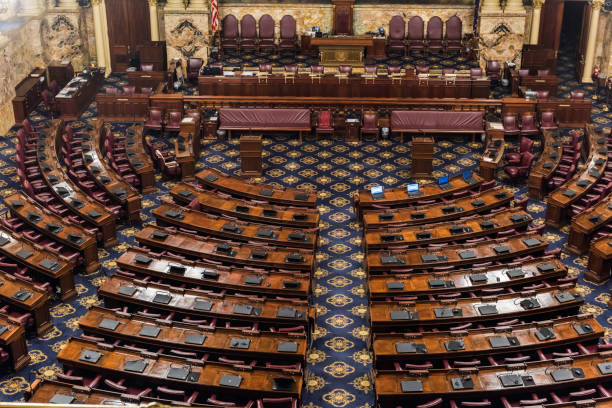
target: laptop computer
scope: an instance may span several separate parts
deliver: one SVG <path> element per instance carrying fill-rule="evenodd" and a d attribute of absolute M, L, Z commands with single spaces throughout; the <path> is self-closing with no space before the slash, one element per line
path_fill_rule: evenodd
<path fill-rule="evenodd" d="M 452 187 L 449 182 L 449 176 L 446 176 L 438 178 L 438 183 L 439 187 L 443 190 L 447 190 L 451 188 L 453 188 Z"/>
<path fill-rule="evenodd" d="M 419 190 L 419 186 L 418 183 L 413 183 L 411 184 L 407 184 L 407 186 L 406 188 L 408 196 L 413 197 L 419 197 L 421 194 Z"/>
<path fill-rule="evenodd" d="M 467 171 L 462 173 L 462 176 L 465 182 L 469 184 L 473 184 L 476 183 L 476 180 L 474 179 L 472 171 Z"/>
<path fill-rule="evenodd" d="M 370 189 L 371 197 L 375 200 L 383 199 L 385 197 L 383 191 L 383 187 L 381 186 L 375 186 Z"/>

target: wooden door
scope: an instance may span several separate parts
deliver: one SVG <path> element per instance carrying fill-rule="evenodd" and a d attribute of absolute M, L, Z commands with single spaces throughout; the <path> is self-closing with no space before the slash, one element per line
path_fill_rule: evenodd
<path fill-rule="evenodd" d="M 562 23 L 563 23 L 564 2 L 561 0 L 547 0 L 542 9 L 540 23 L 539 39 L 538 44 L 544 48 L 554 49 L 556 55 L 560 45 Z"/>
<path fill-rule="evenodd" d="M 590 17 L 592 9 L 590 2 L 585 2 L 583 7 L 582 18 L 582 25 L 580 35 L 579 46 L 577 54 L 576 69 L 577 80 L 581 82 L 583 77 L 585 60 L 586 51 L 588 42 L 589 31 L 590 25 Z"/>
<path fill-rule="evenodd" d="M 134 56 L 135 50 L 141 45 L 150 43 L 150 30 L 149 7 L 147 0 L 106 0 L 106 5 L 107 23 L 111 56 L 111 69 L 116 72 L 123 72 L 128 68 L 130 58 Z"/>
<path fill-rule="evenodd" d="M 336 35 L 353 35 L 353 6 L 354 0 L 333 0 L 333 33 Z"/>

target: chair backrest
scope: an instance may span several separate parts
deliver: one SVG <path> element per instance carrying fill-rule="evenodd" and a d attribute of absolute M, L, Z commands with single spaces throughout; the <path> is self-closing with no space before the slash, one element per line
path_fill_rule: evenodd
<path fill-rule="evenodd" d="M 118 89 L 114 87 L 106 87 L 105 89 L 105 93 L 108 95 L 116 95 L 118 93 Z"/>
<path fill-rule="evenodd" d="M 331 112 L 328 110 L 324 110 L 319 112 L 319 126 L 331 126 Z"/>
<path fill-rule="evenodd" d="M 434 16 L 428 21 L 427 28 L 427 38 L 430 40 L 442 40 L 443 34 L 443 23 L 440 17 Z"/>
<path fill-rule="evenodd" d="M 229 39 L 234 39 L 238 37 L 238 20 L 234 15 L 230 14 L 225 16 L 223 20 L 222 27 L 222 37 Z"/>
<path fill-rule="evenodd" d="M 397 15 L 393 16 L 389 22 L 389 38 L 392 40 L 402 40 L 405 38 L 406 24 L 404 19 L 401 16 Z"/>
<path fill-rule="evenodd" d="M 242 39 L 253 39 L 257 37 L 256 21 L 254 17 L 250 14 L 245 14 L 242 18 L 240 22 L 240 35 Z"/>
<path fill-rule="evenodd" d="M 493 72 L 498 71 L 501 69 L 501 65 L 499 61 L 497 60 L 491 60 L 487 61 L 487 71 L 489 71 Z"/>
<path fill-rule="evenodd" d="M 521 155 L 521 167 L 530 167 L 535 156 L 529 152 L 527 151 L 528 152 L 523 152 Z"/>
<path fill-rule="evenodd" d="M 142 87 L 141 89 L 141 93 L 144 94 L 152 94 L 153 90 L 152 87 Z"/>
<path fill-rule="evenodd" d="M 147 63 L 145 64 L 141 64 L 141 71 L 153 71 L 153 64 Z"/>
<path fill-rule="evenodd" d="M 314 73 L 324 73 L 324 65 L 312 65 L 311 68 L 311 72 Z"/>
<path fill-rule="evenodd" d="M 259 39 L 274 39 L 274 20 L 269 14 L 265 14 L 260 17 L 259 22 Z"/>
<path fill-rule="evenodd" d="M 446 39 L 454 41 L 460 41 L 462 37 L 462 20 L 456 16 L 451 16 L 446 22 Z"/>
<path fill-rule="evenodd" d="M 388 65 L 387 68 L 387 72 L 390 74 L 396 73 L 400 73 L 402 68 L 401 65 Z"/>
<path fill-rule="evenodd" d="M 290 15 L 286 15 L 281 18 L 280 23 L 280 39 L 292 39 L 296 38 L 296 20 Z"/>
<path fill-rule="evenodd" d="M 32 133 L 34 130 L 31 124 L 28 119 L 24 119 L 22 122 L 22 125 L 24 130 L 28 135 Z"/>
<path fill-rule="evenodd" d="M 408 22 L 408 40 L 424 40 L 424 22 L 420 16 L 413 16 Z"/>
<path fill-rule="evenodd" d="M 508 115 L 503 117 L 503 124 L 504 128 L 516 128 L 516 117 L 513 115 Z"/>
<path fill-rule="evenodd" d="M 296 64 L 289 64 L 291 65 L 286 65 L 284 66 L 285 72 L 290 73 L 297 73 L 298 71 L 298 65 Z"/>
<path fill-rule="evenodd" d="M 377 127 L 377 113 L 374 111 L 365 111 L 363 114 L 363 127 L 369 128 L 373 128 Z"/>
<path fill-rule="evenodd" d="M 571 99 L 584 99 L 585 93 L 585 92 L 581 90 L 577 90 L 575 91 L 571 91 L 570 94 Z"/>
<path fill-rule="evenodd" d="M 521 153 L 526 152 L 530 152 L 532 147 L 534 143 L 531 139 L 526 137 L 522 137 L 520 143 L 520 151 Z M 529 122 L 529 123 L 533 124 L 533 116 L 531 115 L 524 115 L 522 118 L 524 125 L 526 118 Z"/>
<path fill-rule="evenodd" d="M 149 119 L 152 121 L 157 122 L 161 122 L 162 118 L 162 111 L 159 109 L 155 108 L 151 108 L 150 110 L 149 108 Z"/>
<path fill-rule="evenodd" d="M 199 71 L 203 64 L 203 62 L 202 58 L 189 58 L 188 61 L 187 67 L 188 71 Z"/>
<path fill-rule="evenodd" d="M 173 124 L 177 124 L 181 122 L 182 118 L 182 116 L 181 112 L 177 111 L 170 111 L 168 115 L 169 115 L 169 122 Z"/>
<path fill-rule="evenodd" d="M 263 63 L 259 64 L 259 72 L 272 73 L 272 64 L 270 63 Z"/>
<path fill-rule="evenodd" d="M 520 77 L 524 77 L 529 76 L 529 69 L 519 69 L 518 72 L 518 76 Z"/>
<path fill-rule="evenodd" d="M 537 99 L 546 99 L 549 97 L 550 91 L 548 90 L 538 90 L 536 91 L 537 97 Z"/>
<path fill-rule="evenodd" d="M 470 75 L 472 78 L 481 77 L 482 75 L 482 69 L 480 68 L 470 68 Z"/>
<path fill-rule="evenodd" d="M 50 105 L 52 102 L 52 96 L 48 90 L 46 88 L 42 93 L 42 98 L 45 104 L 46 105 Z"/>
<path fill-rule="evenodd" d="M 553 112 L 549 111 L 545 111 L 541 113 L 541 121 L 544 123 L 553 123 L 554 121 L 554 117 Z"/>
<path fill-rule="evenodd" d="M 129 95 L 131 95 L 135 93 L 135 86 L 123 86 L 123 93 Z"/>
<path fill-rule="evenodd" d="M 540 69 L 538 70 L 537 71 L 537 76 L 545 76 L 550 74 L 550 70 L 548 69 Z"/>
<path fill-rule="evenodd" d="M 350 75 L 352 72 L 352 66 L 350 65 L 339 65 L 338 70 L 341 73 Z"/>
<path fill-rule="evenodd" d="M 443 68 L 442 71 L 443 75 L 452 74 L 456 73 L 455 72 L 455 68 L 451 68 L 453 67 L 449 68 Z"/>
<path fill-rule="evenodd" d="M 377 66 L 375 65 L 365 65 L 364 68 L 364 72 L 370 74 L 376 74 L 377 70 Z"/>
<path fill-rule="evenodd" d="M 428 73 L 430 68 L 429 67 L 428 65 L 416 65 L 416 73 L 419 74 Z"/>

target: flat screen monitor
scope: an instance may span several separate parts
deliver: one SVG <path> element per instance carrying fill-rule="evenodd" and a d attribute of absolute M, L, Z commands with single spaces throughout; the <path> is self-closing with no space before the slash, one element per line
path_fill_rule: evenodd
<path fill-rule="evenodd" d="M 467 172 L 463 172 L 462 175 L 463 179 L 467 179 L 466 180 L 471 178 L 472 176 L 472 172 L 470 171 L 465 171 Z"/>
<path fill-rule="evenodd" d="M 412 183 L 414 184 L 407 184 L 407 192 L 414 192 L 419 190 L 419 185 L 416 183 Z"/>
<path fill-rule="evenodd" d="M 449 183 L 449 176 L 443 176 L 445 177 L 440 177 L 438 180 L 438 184 L 441 185 Z"/>
<path fill-rule="evenodd" d="M 383 187 L 381 186 L 375 186 L 371 188 L 371 194 L 374 195 L 378 194 L 382 194 L 383 190 Z"/>

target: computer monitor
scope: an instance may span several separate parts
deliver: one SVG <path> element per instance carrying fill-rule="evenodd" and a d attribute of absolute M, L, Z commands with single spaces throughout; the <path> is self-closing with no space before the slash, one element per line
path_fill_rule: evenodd
<path fill-rule="evenodd" d="M 466 171 L 462 173 L 462 176 L 464 180 L 470 179 L 472 176 L 472 171 Z"/>
<path fill-rule="evenodd" d="M 371 188 L 371 194 L 373 195 L 382 194 L 383 192 L 383 187 L 381 186 L 375 186 Z"/>
<path fill-rule="evenodd" d="M 407 184 L 407 192 L 414 192 L 419 190 L 419 186 L 418 183 L 414 183 L 412 184 Z"/>
<path fill-rule="evenodd" d="M 440 177 L 438 180 L 438 184 L 440 185 L 449 183 L 449 176 L 443 176 L 445 177 Z"/>

